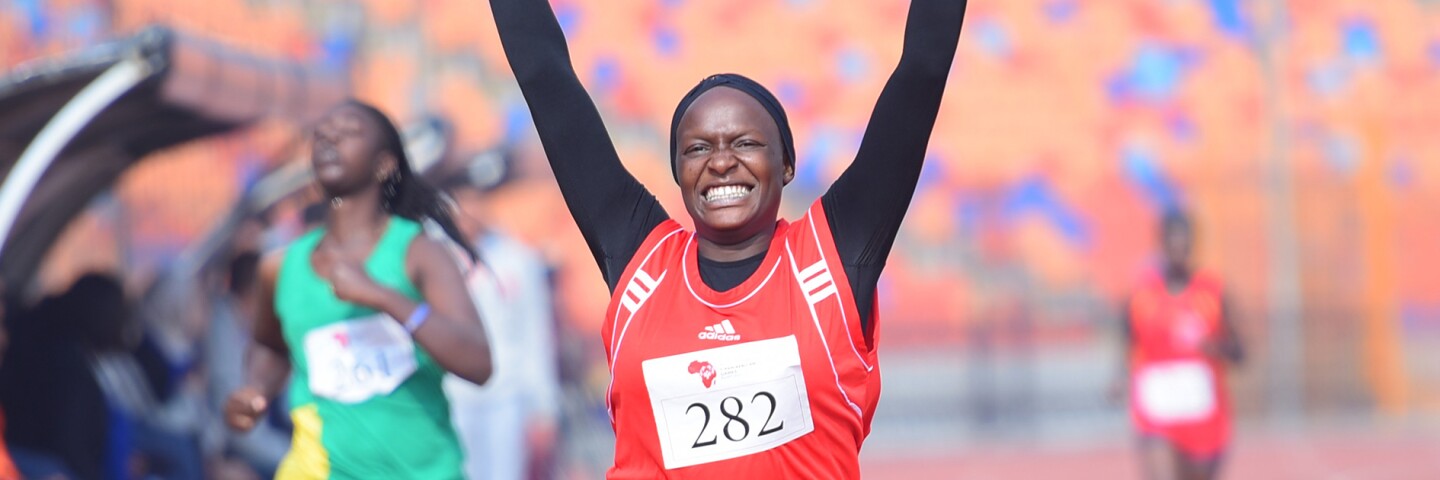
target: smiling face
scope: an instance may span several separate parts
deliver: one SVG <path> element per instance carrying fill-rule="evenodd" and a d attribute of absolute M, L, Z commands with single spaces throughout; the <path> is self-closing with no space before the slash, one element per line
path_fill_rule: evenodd
<path fill-rule="evenodd" d="M 783 186 L 793 179 L 794 168 L 784 165 L 782 140 L 776 123 L 758 101 L 741 91 L 726 87 L 716 87 L 702 94 L 688 109 L 677 126 L 676 156 L 678 179 L 684 203 L 701 237 L 720 244 L 736 244 L 751 238 L 774 225 L 777 220 Z"/>
<path fill-rule="evenodd" d="M 345 104 L 336 108 L 320 121 L 314 132 L 311 161 L 316 180 L 329 197 L 346 196 L 378 184 L 378 178 L 385 178 L 380 173 L 396 167 L 395 157 L 382 148 L 381 126 L 368 114 L 354 105 Z"/>

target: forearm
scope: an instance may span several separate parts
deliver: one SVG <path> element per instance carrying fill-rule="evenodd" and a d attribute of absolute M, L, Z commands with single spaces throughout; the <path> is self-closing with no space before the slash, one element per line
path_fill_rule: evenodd
<path fill-rule="evenodd" d="M 547 0 L 491 0 L 491 6 L 504 51 L 533 117 L 534 123 L 548 159 L 574 216 L 578 222 L 586 222 L 597 211 L 623 186 L 623 179 L 633 180 L 620 162 L 597 109 L 574 71 L 562 30 Z M 601 182 L 612 187 L 608 191 L 582 188 L 585 184 Z"/>
<path fill-rule="evenodd" d="M 837 233 L 837 243 L 864 242 L 864 248 L 841 248 L 853 251 L 864 251 L 869 258 L 844 259 L 849 263 L 860 264 L 884 260 L 913 194 L 918 181 L 958 42 L 966 2 L 950 0 L 915 0 L 911 4 L 901 59 L 878 99 L 855 159 L 826 194 L 827 213 Z"/>
<path fill-rule="evenodd" d="M 544 82 L 550 81 L 556 76 L 574 76 L 564 33 L 548 1 L 544 0 L 489 0 L 491 9 L 504 52 L 515 76 L 522 86 L 543 86 Z"/>
<path fill-rule="evenodd" d="M 912 0 L 908 13 L 901 62 L 895 73 L 901 76 L 918 75 L 931 78 L 948 76 L 957 48 L 967 2 L 963 0 Z"/>
<path fill-rule="evenodd" d="M 652 228 L 667 217 L 655 199 L 623 166 L 595 105 L 574 72 L 563 32 L 546 0 L 491 0 L 491 6 L 504 50 L 530 110 L 539 138 L 568 208 L 611 288 L 640 242 Z"/>
<path fill-rule="evenodd" d="M 1222 296 L 1221 305 L 1221 335 L 1220 354 L 1225 361 L 1237 366 L 1244 362 L 1245 354 L 1241 337 L 1234 323 L 1234 310 L 1228 296 Z"/>
<path fill-rule="evenodd" d="M 874 292 L 880 274 L 917 186 L 957 45 L 966 2 L 949 0 L 916 0 L 911 3 L 901 60 L 884 87 L 874 109 L 855 159 L 823 196 L 823 203 L 829 224 L 861 309 L 861 325 L 868 334 Z"/>
<path fill-rule="evenodd" d="M 265 398 L 272 399 L 282 391 L 290 375 L 291 365 L 288 355 L 258 343 L 252 343 L 247 353 L 246 362 L 245 385 L 258 389 Z"/>
<path fill-rule="evenodd" d="M 1238 339 L 1232 335 L 1225 338 L 1219 345 L 1219 354 L 1221 359 L 1233 365 L 1239 365 L 1243 363 L 1245 355 L 1243 347 Z"/>

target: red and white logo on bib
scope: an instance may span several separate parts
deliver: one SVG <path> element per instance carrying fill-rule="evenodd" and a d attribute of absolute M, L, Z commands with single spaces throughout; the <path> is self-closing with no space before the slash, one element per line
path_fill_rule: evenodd
<path fill-rule="evenodd" d="M 689 366 L 688 371 L 692 374 L 699 374 L 703 384 L 707 389 L 712 386 L 716 375 L 716 371 L 712 364 L 708 362 L 696 361 L 692 361 Z"/>

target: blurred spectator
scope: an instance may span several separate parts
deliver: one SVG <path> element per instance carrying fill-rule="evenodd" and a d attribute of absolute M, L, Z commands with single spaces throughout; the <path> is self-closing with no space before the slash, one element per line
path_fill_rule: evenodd
<path fill-rule="evenodd" d="M 547 265 L 533 249 L 485 224 L 482 209 L 475 208 L 483 194 L 473 187 L 453 186 L 447 190 L 465 213 L 456 219 L 466 236 L 473 239 L 483 262 L 469 273 L 467 280 L 491 339 L 496 368 L 492 381 L 481 387 L 452 376 L 447 377 L 445 387 L 452 404 L 452 418 L 466 452 L 466 473 L 471 480 L 511 480 L 549 477 L 546 468 L 552 465 L 558 418 L 558 374 L 556 365 L 555 330 Z"/>
<path fill-rule="evenodd" d="M 20 475 L 2 438 L 0 438 L 0 480 L 18 480 Z M 5 310 L 2 302 L 0 302 L 0 358 L 3 358 L 5 350 L 8 345 L 8 335 L 7 328 L 5 324 Z M 4 428 L 4 419 L 3 410 L 0 410 L 0 434 L 3 434 Z M 0 285 L 0 298 L 4 298 L 4 290 L 3 285 Z"/>
<path fill-rule="evenodd" d="M 16 320 L 13 331 L 16 341 L 0 377 L 0 400 L 9 416 L 8 443 L 42 457 L 32 468 L 28 458 L 18 463 L 25 476 L 61 475 L 78 479 L 126 478 L 149 469 L 150 464 L 137 446 L 145 433 L 139 422 L 145 413 L 154 408 L 159 393 L 163 393 L 166 371 L 155 368 L 157 355 L 152 348 L 142 348 L 141 332 L 131 320 L 121 284 L 112 276 L 91 273 L 80 278 L 63 294 L 42 300 L 39 305 Z"/>

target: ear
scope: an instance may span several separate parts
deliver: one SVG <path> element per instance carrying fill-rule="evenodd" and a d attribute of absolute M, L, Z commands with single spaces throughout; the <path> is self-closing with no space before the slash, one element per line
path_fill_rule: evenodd
<path fill-rule="evenodd" d="M 793 165 L 784 165 L 784 180 L 783 184 L 787 185 L 794 179 L 795 173 Z"/>
<path fill-rule="evenodd" d="M 376 168 L 376 176 L 377 180 L 383 180 L 395 174 L 399 167 L 397 158 L 390 151 L 381 151 L 378 155 L 378 162 Z"/>

